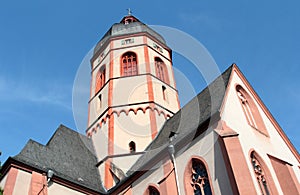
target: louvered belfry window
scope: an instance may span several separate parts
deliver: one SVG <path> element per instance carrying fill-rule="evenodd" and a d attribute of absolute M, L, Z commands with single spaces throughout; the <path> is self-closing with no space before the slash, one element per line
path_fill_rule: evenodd
<path fill-rule="evenodd" d="M 124 76 L 128 76 L 137 75 L 138 73 L 137 61 L 137 57 L 135 53 L 131 52 L 128 52 L 122 55 L 121 64 L 121 75 Z"/>

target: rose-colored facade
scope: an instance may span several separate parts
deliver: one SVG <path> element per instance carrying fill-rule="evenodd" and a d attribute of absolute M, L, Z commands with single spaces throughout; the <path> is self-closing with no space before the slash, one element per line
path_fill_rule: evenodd
<path fill-rule="evenodd" d="M 7 160 L 1 170 L 0 187 L 4 189 L 4 194 L 139 194 L 277 194 L 300 194 L 300 156 L 281 128 L 237 66 L 233 64 L 185 106 L 180 109 L 172 65 L 172 52 L 165 43 L 162 37 L 140 22 L 130 15 L 123 18 L 121 22 L 111 28 L 96 46 L 91 63 L 91 89 L 89 105 L 89 117 L 86 137 L 63 126 L 59 127 L 53 136 L 45 146 L 31 140 L 18 155 Z M 48 171 L 53 169 L 54 175 L 49 178 Z"/>

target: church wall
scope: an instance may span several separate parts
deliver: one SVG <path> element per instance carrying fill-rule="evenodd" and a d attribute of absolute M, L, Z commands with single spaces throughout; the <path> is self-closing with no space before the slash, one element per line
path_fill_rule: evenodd
<path fill-rule="evenodd" d="M 65 195 L 83 195 L 86 193 L 82 193 L 69 188 L 65 186 L 61 185 L 57 183 L 52 183 L 52 185 L 48 187 L 48 195 L 60 195 L 58 194 Z"/>
<path fill-rule="evenodd" d="M 155 168 L 149 171 L 132 183 L 132 193 L 133 195 L 138 194 L 142 195 L 145 192 L 149 185 L 153 185 L 157 187 L 159 190 L 159 186 L 158 182 L 165 178 L 164 177 L 163 166 L 161 162 L 160 162 L 156 164 Z"/>
<path fill-rule="evenodd" d="M 162 127 L 167 119 L 165 117 L 163 114 L 163 113 L 159 115 L 157 113 L 156 116 L 156 123 L 158 124 L 157 127 L 157 131 L 159 132 Z"/>
<path fill-rule="evenodd" d="M 164 107 L 175 113 L 179 110 L 177 100 L 177 91 L 167 85 L 159 80 L 155 78 L 153 78 L 153 84 L 154 98 L 155 102 L 156 102 L 163 107 Z M 163 95 L 162 86 L 166 87 L 165 92 L 165 100 L 163 99 Z"/>
<path fill-rule="evenodd" d="M 27 172 L 23 171 L 19 169 L 18 172 L 18 174 L 16 180 L 15 187 L 13 191 L 13 195 L 15 195 L 26 194 L 23 192 L 29 192 L 30 185 L 31 179 L 31 174 Z"/>
<path fill-rule="evenodd" d="M 192 157 L 204 159 L 210 179 L 212 189 L 215 194 L 233 194 L 231 188 L 230 184 L 226 170 L 226 166 L 224 162 L 222 152 L 219 144 L 217 140 L 218 135 L 216 134 L 210 128 L 209 133 L 200 136 L 190 144 L 180 150 L 179 154 L 176 158 L 177 169 L 178 177 L 180 185 L 181 194 L 186 194 L 185 185 L 184 187 L 185 170 L 188 164 Z M 170 178 L 171 173 L 169 176 L 169 172 L 172 168 L 171 160 L 166 158 L 164 161 L 166 166 L 162 166 L 162 161 L 156 164 L 154 169 L 145 174 L 137 180 L 132 184 L 132 190 L 133 194 L 143 194 L 149 185 L 153 185 L 157 187 L 163 195 L 166 189 L 169 193 L 169 188 L 176 189 L 175 182 Z M 171 165 L 170 169 L 166 169 L 168 163 L 170 167 Z M 165 178 L 167 178 L 167 183 L 165 183 Z"/>
<path fill-rule="evenodd" d="M 114 151 L 116 154 L 129 153 L 129 145 L 128 145 L 130 141 L 134 141 L 136 144 L 136 152 L 143 151 L 148 144 L 152 140 L 151 136 L 151 132 L 149 114 L 149 108 L 144 114 L 142 110 L 138 110 L 136 114 L 132 111 L 130 111 L 127 116 L 124 112 L 120 113 L 119 117 L 115 116 L 114 133 Z"/>
<path fill-rule="evenodd" d="M 169 61 L 170 59 L 168 53 L 169 53 L 168 51 L 163 49 L 164 53 L 159 52 L 155 49 L 149 49 L 149 58 L 151 66 L 151 74 L 155 75 L 156 77 L 155 62 L 155 57 L 158 57 L 162 59 L 165 64 L 167 69 L 168 77 L 169 81 L 169 85 L 173 87 L 174 88 L 176 88 L 175 83 L 175 81 L 173 77 L 173 68 L 171 62 Z M 149 44 L 150 48 L 153 48 L 153 46 L 151 46 L 151 43 L 156 43 L 149 39 L 148 40 L 148 46 Z"/>
<path fill-rule="evenodd" d="M 4 186 L 6 182 L 7 177 L 7 173 L 2 179 L 0 182 L 0 188 L 4 189 Z"/>
<path fill-rule="evenodd" d="M 156 52 L 155 56 L 161 55 L 165 57 L 165 58 L 163 58 L 162 60 L 167 64 L 165 59 L 166 58 L 169 59 L 170 59 L 169 52 L 170 51 L 168 51 L 162 47 L 162 45 L 155 41 L 147 37 L 147 45 L 154 51 L 156 51 L 155 54 Z M 154 54 L 150 55 L 152 56 L 149 56 L 149 57 L 153 56 L 152 57 L 154 62 Z"/>
<path fill-rule="evenodd" d="M 149 101 L 148 96 L 147 80 L 145 75 L 141 75 L 143 76 L 126 77 L 114 80 L 114 89 L 117 89 L 113 91 L 113 105 L 123 105 L 137 103 Z"/>
<path fill-rule="evenodd" d="M 181 151 L 178 152 L 181 154 L 176 157 L 177 168 L 180 185 L 181 194 L 186 194 L 184 183 L 185 171 L 186 167 L 188 163 L 192 157 L 203 159 L 208 167 L 206 167 L 210 178 L 209 178 L 212 185 L 213 190 L 215 194 L 233 194 L 228 177 L 225 164 L 220 146 L 217 140 L 218 135 L 210 128 L 206 132 L 191 143 L 189 148 L 183 147 Z"/>
<path fill-rule="evenodd" d="M 105 85 L 100 92 L 100 93 L 97 94 L 97 97 L 95 97 L 91 100 L 89 104 L 90 108 L 90 118 L 89 123 L 91 124 L 98 118 L 99 114 L 104 112 L 108 107 L 108 89 L 109 89 L 108 85 Z M 99 98 L 99 97 L 101 93 L 101 102 Z"/>
<path fill-rule="evenodd" d="M 293 168 L 299 180 L 300 174 L 298 167 L 299 163 L 294 156 L 275 128 L 275 127 L 265 113 L 258 103 L 254 95 L 249 90 L 243 82 L 236 73 L 233 73 L 232 79 L 223 109 L 222 114 L 222 120 L 224 120 L 228 126 L 238 133 L 245 159 L 252 175 L 253 181 L 255 181 L 255 178 L 250 160 L 250 151 L 253 149 L 262 157 L 264 162 L 268 167 L 274 182 L 277 188 L 279 193 L 282 193 L 280 186 L 273 168 L 269 158 L 266 154 L 269 154 L 285 161 L 294 165 Z M 240 84 L 244 88 L 254 101 L 265 124 L 269 136 L 264 135 L 259 131 L 249 125 L 238 98 L 235 88 L 236 84 Z M 254 184 L 259 193 L 259 187 L 256 181 Z"/>
<path fill-rule="evenodd" d="M 103 64 L 107 64 L 108 61 L 109 63 L 108 57 L 109 59 L 109 55 L 106 54 L 108 54 L 110 49 L 110 45 L 109 45 L 101 52 L 103 53 L 98 54 L 97 58 L 92 62 L 92 72 L 100 63 Z"/>
<path fill-rule="evenodd" d="M 143 44 L 143 37 L 141 36 L 131 36 L 133 35 L 126 37 L 124 35 L 124 38 L 118 39 L 113 41 L 114 47 L 115 49 L 119 49 L 127 47 L 130 47 Z M 124 42 L 129 39 L 130 39 L 131 39 L 132 42 L 127 44 Z"/>
<path fill-rule="evenodd" d="M 96 154 L 97 157 L 99 161 L 103 159 L 107 154 L 108 150 L 108 120 L 104 123 L 102 123 L 102 126 L 96 128 L 96 132 L 93 132 L 92 137 L 91 137 L 93 142 Z"/>
<path fill-rule="evenodd" d="M 106 71 L 106 82 L 109 79 L 110 71 L 109 67 L 110 63 L 110 53 L 108 53 L 108 55 L 102 57 L 104 58 L 99 57 L 94 61 L 93 66 L 93 70 L 91 70 L 92 75 L 91 75 L 93 79 L 92 82 L 92 89 L 91 87 L 92 92 L 92 96 L 96 95 L 95 94 L 96 79 L 96 75 L 97 73 L 103 65 L 105 65 Z M 108 52 L 109 46 L 104 51 L 104 52 Z"/>

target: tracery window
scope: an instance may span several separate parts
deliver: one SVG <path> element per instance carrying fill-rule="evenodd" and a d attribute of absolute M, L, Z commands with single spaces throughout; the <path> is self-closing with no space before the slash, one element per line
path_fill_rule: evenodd
<path fill-rule="evenodd" d="M 192 159 L 191 174 L 190 183 L 193 189 L 194 193 L 194 195 L 211 195 L 212 193 L 209 180 L 207 171 L 205 166 L 203 162 L 198 159 L 194 159 L 194 158 Z"/>
<path fill-rule="evenodd" d="M 270 192 L 269 185 L 266 178 L 265 172 L 264 172 L 262 167 L 260 163 L 255 156 L 254 152 L 252 152 L 251 155 L 251 161 L 254 172 L 260 189 L 262 194 L 264 195 L 268 195 L 272 194 Z"/>
<path fill-rule="evenodd" d="M 168 83 L 169 82 L 166 66 L 164 62 L 158 57 L 155 57 L 155 62 L 156 76 L 162 81 L 166 83 Z"/>
<path fill-rule="evenodd" d="M 251 126 L 258 130 L 262 133 L 268 136 L 268 134 L 265 125 L 257 107 L 255 103 L 248 93 L 239 85 L 237 85 L 236 88 L 237 95 L 239 99 L 241 104 L 247 120 L 250 126 Z"/>
<path fill-rule="evenodd" d="M 256 127 L 258 126 L 256 125 L 254 117 L 250 107 L 249 102 L 245 97 L 243 93 L 241 91 L 237 91 L 238 96 L 241 102 L 246 115 L 248 121 L 251 126 Z"/>
<path fill-rule="evenodd" d="M 103 65 L 97 73 L 96 78 L 96 82 L 95 93 L 96 93 L 104 86 L 105 82 L 105 65 Z"/>
<path fill-rule="evenodd" d="M 124 76 L 128 76 L 137 75 L 138 73 L 137 61 L 137 57 L 135 53 L 131 52 L 127 52 L 122 56 L 121 61 L 121 75 Z"/>

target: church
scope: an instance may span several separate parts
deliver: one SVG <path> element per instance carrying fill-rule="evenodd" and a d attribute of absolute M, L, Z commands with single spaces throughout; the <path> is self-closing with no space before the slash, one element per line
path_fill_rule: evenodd
<path fill-rule="evenodd" d="M 251 195 L 256 194 L 273 195 L 280 194 L 293 195 L 300 194 L 300 155 L 235 63 L 230 66 L 186 105 L 180 108 L 172 61 L 172 52 L 163 37 L 131 14 L 127 14 L 119 23 L 114 23 L 97 44 L 90 59 L 91 69 L 90 95 L 87 108 L 88 116 L 86 134 L 83 135 L 63 125 L 59 126 L 45 146 L 33 140 L 29 140 L 20 153 L 7 159 L 0 172 L 0 187 L 4 189 L 4 195 L 21 195 L 25 194 L 36 195 L 78 195 L 82 194 L 97 195 L 113 194 L 132 195 L 175 195 L 192 194 L 201 195 L 236 194 Z"/>

